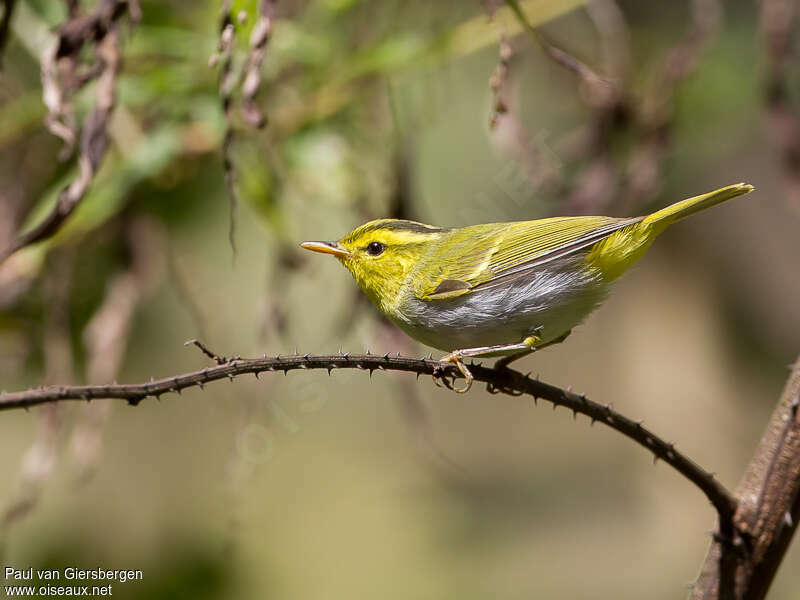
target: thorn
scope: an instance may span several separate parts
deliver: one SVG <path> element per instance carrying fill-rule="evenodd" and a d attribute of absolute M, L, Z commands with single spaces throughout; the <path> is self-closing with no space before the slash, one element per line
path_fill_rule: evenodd
<path fill-rule="evenodd" d="M 432 353 L 433 352 L 429 353 L 428 358 L 429 360 L 433 360 L 433 356 Z"/>
<path fill-rule="evenodd" d="M 371 353 L 368 347 L 366 350 L 366 355 L 369 356 L 371 355 Z"/>
<path fill-rule="evenodd" d="M 295 347 L 294 351 L 294 355 L 297 356 L 298 354 L 297 347 Z"/>
<path fill-rule="evenodd" d="M 289 369 L 283 369 L 284 375 L 287 376 L 288 372 Z"/>
<path fill-rule="evenodd" d="M 538 399 L 535 395 L 533 398 L 534 404 L 536 406 L 538 406 Z"/>
<path fill-rule="evenodd" d="M 659 457 L 658 456 L 654 454 L 653 459 L 653 465 L 655 465 L 659 459 Z"/>
<path fill-rule="evenodd" d="M 639 420 L 635 422 L 637 423 L 636 424 L 637 428 L 641 429 L 642 428 L 643 420 Z"/>
<path fill-rule="evenodd" d="M 327 368 L 328 374 L 330 377 L 331 373 L 331 372 L 333 368 L 330 364 Z"/>
<path fill-rule="evenodd" d="M 400 352 L 398 350 L 397 355 L 397 357 L 400 358 L 401 356 Z"/>
<path fill-rule="evenodd" d="M 572 386 L 570 385 L 566 388 L 566 392 L 568 393 L 572 393 Z"/>
<path fill-rule="evenodd" d="M 339 348 L 337 353 L 340 355 L 342 354 L 342 350 L 341 347 Z"/>
<path fill-rule="evenodd" d="M 254 375 L 256 379 L 259 379 L 259 373 L 258 371 L 254 371 Z"/>
<path fill-rule="evenodd" d="M 786 511 L 784 515 L 784 523 L 790 528 L 794 526 L 793 520 L 790 512 Z"/>
<path fill-rule="evenodd" d="M 265 360 L 267 360 L 267 356 L 266 353 L 263 353 L 262 355 L 262 359 Z"/>
<path fill-rule="evenodd" d="M 234 378 L 234 375 L 230 373 L 228 373 L 227 376 L 229 379 L 229 381 L 233 382 Z"/>
<path fill-rule="evenodd" d="M 372 379 L 372 375 L 374 370 L 374 368 L 370 368 L 369 371 L 369 375 L 370 379 Z"/>
<path fill-rule="evenodd" d="M 590 427 L 593 426 L 596 420 L 593 416 L 590 420 Z"/>
<path fill-rule="evenodd" d="M 346 361 L 349 360 L 350 354 L 350 352 L 348 352 L 343 355 L 343 356 Z"/>
<path fill-rule="evenodd" d="M 304 354 L 303 358 L 304 360 L 308 360 L 310 356 L 310 355 L 311 354 L 308 353 Z"/>
<path fill-rule="evenodd" d="M 422 373 L 417 372 L 416 375 L 416 379 L 418 380 L 421 374 Z"/>
<path fill-rule="evenodd" d="M 675 455 L 674 452 L 674 443 L 668 443 L 667 445 L 668 449 L 667 456 L 668 458 L 673 459 Z"/>
<path fill-rule="evenodd" d="M 384 360 L 388 360 L 389 358 L 389 354 L 388 352 L 384 354 L 383 357 Z"/>
<path fill-rule="evenodd" d="M 577 414 L 577 412 L 574 408 L 572 411 L 573 416 L 573 420 L 576 420 Z"/>
<path fill-rule="evenodd" d="M 279 353 L 277 356 L 276 354 L 276 359 L 274 360 L 279 361 L 281 360 L 281 357 Z"/>
<path fill-rule="evenodd" d="M 202 382 L 198 382 L 197 385 L 200 388 L 198 389 L 204 390 L 204 383 Z"/>

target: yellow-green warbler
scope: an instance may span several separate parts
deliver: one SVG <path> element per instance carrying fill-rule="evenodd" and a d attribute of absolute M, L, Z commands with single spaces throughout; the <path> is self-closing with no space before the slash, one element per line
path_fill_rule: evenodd
<path fill-rule="evenodd" d="M 499 368 L 542 347 L 563 341 L 576 326 L 607 297 L 611 283 L 643 255 L 657 236 L 671 223 L 752 190 L 752 186 L 740 183 L 679 202 L 647 216 L 631 218 L 593 216 L 548 218 L 530 221 L 482 224 L 458 228 L 441 228 L 406 220 L 382 219 L 363 224 L 336 242 L 302 242 L 302 248 L 335 256 L 349 271 L 376 307 L 410 336 L 430 346 L 450 352 L 441 361 L 455 363 L 467 382 L 461 392 L 467 392 L 473 379 L 463 360 L 467 357 L 503 356 Z"/>

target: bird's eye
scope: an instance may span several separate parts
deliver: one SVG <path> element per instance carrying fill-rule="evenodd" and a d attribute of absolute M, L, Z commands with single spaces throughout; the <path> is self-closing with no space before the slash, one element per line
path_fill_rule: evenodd
<path fill-rule="evenodd" d="M 385 250 L 386 246 L 379 242 L 373 241 L 367 245 L 366 250 L 367 253 L 372 256 L 377 256 L 381 254 Z"/>

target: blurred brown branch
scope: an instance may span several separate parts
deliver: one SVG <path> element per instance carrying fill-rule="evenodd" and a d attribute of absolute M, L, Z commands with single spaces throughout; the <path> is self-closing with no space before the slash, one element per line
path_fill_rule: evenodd
<path fill-rule="evenodd" d="M 36 437 L 22 457 L 17 481 L 9 501 L 3 510 L 0 522 L 0 553 L 14 526 L 30 514 L 39 503 L 46 485 L 55 471 L 60 459 L 61 444 L 65 428 L 65 411 L 63 406 L 51 405 L 37 415 L 38 419 Z M 46 382 L 68 380 L 74 378 L 74 360 L 71 342 L 70 313 L 69 308 L 75 265 L 75 248 L 67 248 L 51 255 L 44 282 L 48 292 L 48 302 L 42 331 Z"/>
<path fill-rule="evenodd" d="M 783 172 L 788 203 L 796 213 L 800 214 L 800 121 L 797 115 L 797 108 L 793 106 L 789 67 L 796 63 L 796 55 L 792 48 L 792 37 L 800 10 L 796 2 L 788 0 L 762 0 L 761 5 L 761 26 L 766 56 L 766 81 L 765 118 L 767 129 L 774 143 L 782 153 Z"/>
<path fill-rule="evenodd" d="M 11 21 L 17 0 L 4 0 L 3 5 L 3 12 L 2 19 L 0 19 L 0 68 L 2 65 L 2 61 L 5 48 L 7 44 Z"/>
<path fill-rule="evenodd" d="M 261 128 L 266 124 L 266 118 L 254 100 L 262 83 L 261 67 L 267 51 L 267 45 L 271 35 L 275 19 L 275 8 L 276 0 L 260 0 L 257 19 L 252 31 L 247 55 L 240 69 L 233 68 L 236 51 L 236 28 L 231 0 L 223 0 L 221 10 L 218 49 L 209 59 L 210 66 L 214 67 L 221 61 L 219 80 L 219 95 L 226 122 L 226 127 L 222 145 L 223 170 L 230 205 L 229 238 L 230 246 L 235 256 L 236 250 L 235 239 L 236 223 L 235 219 L 238 202 L 236 186 L 236 172 L 233 157 L 233 149 L 235 138 L 235 132 L 233 108 L 235 90 L 240 86 L 242 95 L 241 110 L 244 121 L 252 127 Z M 235 18 L 242 24 L 250 17 L 245 10 L 241 10 Z"/>
<path fill-rule="evenodd" d="M 83 15 L 77 10 L 77 3 L 70 4 L 70 17 L 59 29 L 57 43 L 43 55 L 42 62 L 43 99 L 49 111 L 45 121 L 51 132 L 65 141 L 64 158 L 71 154 L 77 139 L 77 128 L 70 100 L 74 94 L 92 80 L 97 79 L 94 108 L 85 119 L 80 137 L 80 153 L 78 159 L 78 176 L 61 191 L 54 207 L 39 223 L 17 237 L 8 247 L 0 250 L 0 262 L 23 247 L 42 241 L 57 233 L 85 196 L 102 161 L 108 145 L 107 126 L 116 101 L 116 87 L 121 61 L 119 33 L 119 21 L 126 12 L 133 24 L 141 16 L 137 0 L 102 0 L 91 14 Z M 94 52 L 94 63 L 87 68 L 83 65 L 82 52 L 85 45 L 92 45 Z"/>
<path fill-rule="evenodd" d="M 734 518 L 737 531 L 741 538 L 738 542 L 739 559 L 735 565 L 735 589 L 729 597 L 744 600 L 759 600 L 765 597 L 795 532 L 800 514 L 800 403 L 800 357 L 798 357 L 780 400 L 770 420 L 764 435 L 736 491 L 738 505 Z M 708 554 L 704 568 L 691 596 L 692 600 L 708 600 L 722 596 L 718 574 L 721 552 L 732 540 L 714 541 Z"/>
<path fill-rule="evenodd" d="M 138 307 L 152 296 L 166 271 L 165 259 L 166 235 L 160 223 L 151 218 L 139 216 L 133 219 L 126 228 L 126 239 L 131 262 L 127 269 L 115 275 L 108 283 L 104 299 L 92 316 L 83 330 L 82 339 L 86 354 L 86 380 L 93 382 L 115 380 L 129 345 L 129 338 Z M 110 413 L 110 407 L 107 403 L 85 406 L 75 424 L 70 441 L 70 450 L 78 468 L 78 480 L 85 480 L 91 475 L 101 455 L 103 432 Z"/>

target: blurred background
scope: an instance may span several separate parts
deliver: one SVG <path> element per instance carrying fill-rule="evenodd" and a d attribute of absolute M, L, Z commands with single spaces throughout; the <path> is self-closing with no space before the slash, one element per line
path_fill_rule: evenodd
<path fill-rule="evenodd" d="M 142 2 L 139 22 L 135 4 L 116 3 L 113 25 L 123 60 L 117 73 L 97 73 L 100 42 L 88 41 L 60 62 L 47 62 L 61 26 L 101 9 L 110 2 L 9 1 L 0 83 L 0 250 L 43 220 L 64 185 L 77 180 L 81 152 L 50 131 L 85 129 L 104 85 L 116 90 L 116 107 L 103 125 L 109 143 L 78 207 L 55 236 L 17 251 L 0 265 L 0 388 L 10 391 L 43 384 L 148 380 L 208 366 L 208 359 L 182 342 L 199 337 L 218 354 L 247 356 L 295 352 L 429 352 L 380 320 L 336 261 L 301 253 L 299 240 L 336 238 L 369 218 L 396 216 L 451 226 L 567 214 L 636 215 L 737 181 L 753 183 L 757 191 L 670 228 L 595 314 L 562 345 L 525 359 L 520 366 L 644 422 L 734 488 L 756 446 L 800 346 L 800 235 L 800 63 L 794 38 L 797 3 L 780 0 L 645 2 L 633 0 L 532 0 L 520 3 L 539 38 L 529 33 L 502 2 L 313 0 L 294 2 Z M 143 569 L 144 581 L 114 585 L 114 595 L 125 598 L 682 598 L 699 571 L 716 515 L 700 491 L 619 434 L 530 399 L 488 395 L 482 388 L 461 397 L 405 374 L 321 371 L 222 382 L 130 408 L 121 402 L 68 403 L 0 416 L 0 563 L 15 566 Z M 778 573 L 770 599 L 798 598 L 800 557 L 796 543 Z M 263 63 L 258 63 L 258 27 L 266 28 Z"/>

